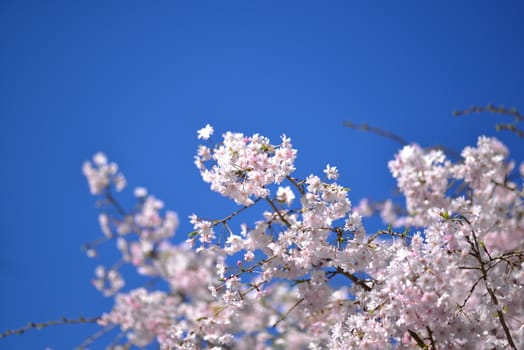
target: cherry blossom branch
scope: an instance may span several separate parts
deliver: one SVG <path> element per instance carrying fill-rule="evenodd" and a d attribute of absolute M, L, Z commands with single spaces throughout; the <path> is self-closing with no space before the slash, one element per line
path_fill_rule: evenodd
<path fill-rule="evenodd" d="M 221 223 L 224 223 L 233 219 L 233 218 L 249 208 L 253 206 L 261 200 L 263 198 L 256 198 L 252 204 L 248 205 L 246 205 L 235 211 L 229 215 L 224 218 L 215 220 L 212 221 L 214 225 L 217 225 Z"/>
<path fill-rule="evenodd" d="M 491 182 L 497 186 L 498 186 L 512 192 L 514 192 L 520 195 L 524 195 L 515 187 L 510 186 L 506 183 L 503 183 L 496 181 L 492 179 Z"/>
<path fill-rule="evenodd" d="M 278 318 L 278 320 L 270 327 L 274 328 L 288 316 L 299 304 L 303 302 L 305 298 L 303 297 L 298 300 L 297 301 L 294 305 Z"/>
<path fill-rule="evenodd" d="M 518 137 L 523 138 L 524 138 L 524 131 L 520 129 L 517 128 L 515 124 L 508 124 L 510 123 L 504 124 L 500 123 L 496 125 L 496 130 L 499 131 L 503 130 L 504 131 L 509 131 L 515 133 Z"/>
<path fill-rule="evenodd" d="M 344 126 L 352 129 L 361 131 L 370 132 L 389 139 L 400 144 L 400 145 L 404 146 L 410 144 L 404 138 L 392 132 L 381 129 L 377 127 L 371 126 L 365 123 L 360 124 L 356 124 L 352 122 L 348 121 L 344 121 L 343 124 Z"/>
<path fill-rule="evenodd" d="M 425 350 L 427 349 L 427 346 L 417 333 L 410 329 L 408 329 L 408 332 L 410 335 L 416 342 L 419 347 Z"/>
<path fill-rule="evenodd" d="M 88 252 L 94 249 L 102 244 L 107 242 L 113 238 L 114 236 L 114 234 L 111 238 L 104 236 L 98 238 L 89 242 L 83 244 L 81 249 L 86 252 Z"/>
<path fill-rule="evenodd" d="M 373 288 L 366 284 L 364 280 L 360 279 L 353 274 L 350 273 L 345 271 L 341 268 L 339 266 L 335 272 L 344 276 L 351 280 L 351 281 L 359 286 L 368 292 L 372 290 L 372 289 Z"/>
<path fill-rule="evenodd" d="M 524 120 L 524 116 L 520 114 L 516 108 L 506 108 L 502 106 L 497 107 L 493 105 L 489 104 L 484 107 L 474 105 L 467 109 L 463 110 L 457 110 L 453 112 L 453 116 L 469 115 L 468 114 L 488 112 L 501 114 L 510 116 L 514 117 L 516 121 L 520 121 Z"/>
<path fill-rule="evenodd" d="M 433 333 L 430 327 L 428 325 L 426 328 L 428 332 L 428 337 L 430 341 L 431 347 L 430 349 L 436 349 L 435 341 L 433 337 Z"/>
<path fill-rule="evenodd" d="M 487 285 L 487 276 L 486 271 L 482 268 L 483 277 L 485 281 L 486 290 L 487 290 L 490 296 L 492 301 L 497 307 L 497 308 L 496 312 L 509 344 L 511 348 L 517 350 L 517 348 L 514 342 L 510 331 L 505 319 L 503 312 L 498 306 L 499 306 L 499 302 L 492 288 Z"/>
<path fill-rule="evenodd" d="M 116 327 L 116 325 L 109 325 L 99 330 L 95 333 L 86 338 L 82 343 L 75 348 L 75 350 L 84 350 L 88 348 L 88 346 L 95 342 L 98 339 Z"/>
<path fill-rule="evenodd" d="M 497 107 L 493 105 L 489 104 L 485 107 L 477 106 L 473 106 L 468 109 L 455 111 L 453 113 L 454 116 L 459 116 L 471 114 L 476 113 L 482 113 L 486 112 L 493 113 L 510 116 L 514 118 L 514 123 L 502 123 L 496 124 L 496 130 L 499 131 L 503 130 L 512 132 L 516 134 L 519 138 L 524 138 L 524 132 L 516 127 L 516 124 L 524 120 L 524 116 L 515 108 L 506 108 L 502 106 Z"/>
<path fill-rule="evenodd" d="M 459 305 L 459 308 L 462 309 L 464 308 L 468 301 L 471 297 L 473 295 L 474 291 L 479 283 L 484 279 L 482 278 L 484 277 L 480 276 L 471 287 L 468 294 L 461 305 Z M 459 269 L 472 269 L 479 270 L 479 268 L 477 267 L 459 267 Z"/>
<path fill-rule="evenodd" d="M 269 203 L 272 208 L 277 214 L 281 220 L 281 221 L 285 223 L 288 228 L 289 228 L 292 226 L 289 222 L 282 214 L 280 211 L 275 205 L 271 199 L 265 198 L 265 200 Z"/>
<path fill-rule="evenodd" d="M 510 346 L 512 348 L 516 350 L 517 348 L 514 342 L 512 337 L 511 332 L 506 322 L 503 312 L 500 308 L 498 299 L 493 289 L 489 286 L 488 277 L 488 271 L 485 266 L 487 264 L 482 257 L 480 249 L 480 245 L 475 230 L 472 229 L 471 232 L 473 236 L 473 243 L 470 238 L 467 238 L 470 243 L 472 250 L 471 254 L 476 258 L 480 265 L 479 268 L 481 272 L 485 287 L 491 299 L 492 303 L 496 306 L 496 310 L 497 316 Z M 471 226 L 470 222 L 464 217 L 463 219 Z M 485 250 L 484 244 L 482 245 L 484 249 Z"/>
<path fill-rule="evenodd" d="M 110 191 L 109 189 L 108 189 L 105 194 L 105 196 L 109 203 L 113 205 L 119 214 L 124 218 L 127 216 L 127 212 L 126 211 L 114 197 Z"/>
<path fill-rule="evenodd" d="M 35 329 L 39 330 L 50 327 L 55 326 L 69 324 L 79 324 L 96 323 L 101 317 L 96 317 L 86 318 L 81 316 L 76 319 L 72 319 L 64 317 L 58 320 L 47 321 L 39 323 L 31 322 L 25 326 L 20 328 L 11 330 L 7 330 L 0 334 L 0 339 L 5 338 L 12 335 L 20 335 L 30 330 Z"/>
<path fill-rule="evenodd" d="M 506 147 L 493 138 L 479 138 L 478 146 L 464 149 L 462 162 L 448 161 L 443 154 L 412 145 L 405 147 L 390 164 L 390 168 L 407 203 L 405 217 L 390 219 L 408 228 L 402 233 L 393 231 L 393 226 L 368 234 L 358 213 L 368 212 L 367 208 L 352 212 L 346 189 L 336 183 L 326 183 L 313 174 L 303 181 L 292 177 L 296 152 L 284 134 L 281 146 L 271 146 L 269 139 L 257 134 L 251 137 L 231 132 L 223 134 L 224 143 L 214 149 L 199 147 L 195 164 L 210 187 L 242 207 L 220 220 L 200 220 L 195 214 L 190 217 L 196 231 L 190 234 L 190 243 L 200 241 L 197 251 L 172 245 L 166 240 L 173 235 L 164 233 L 178 227 L 178 220 L 165 222 L 158 211 L 164 206 L 151 196 L 136 194 L 141 204 L 127 215 L 113 197 L 106 198 L 104 209 L 111 208 L 111 218 L 100 217 L 101 229 L 108 238 L 121 237 L 117 243 L 125 261 L 130 261 L 143 273 L 167 281 L 169 291 L 140 288 L 115 296 L 116 305 L 99 323 L 121 326 L 128 340 L 117 339 L 119 347 L 143 346 L 154 341 L 172 347 L 195 348 L 204 344 L 228 349 L 267 345 L 277 336 L 280 347 L 358 348 L 366 344 L 374 348 L 388 343 L 394 347 L 412 346 L 424 349 L 449 348 L 469 341 L 474 348 L 490 341 L 495 348 L 501 343 L 520 348 L 521 331 L 511 322 L 522 316 L 521 310 L 506 309 L 521 299 L 519 276 L 523 257 L 520 220 L 522 198 L 512 193 L 494 189 L 514 186 L 505 180 L 508 168 Z M 85 171 L 93 194 L 103 195 L 115 171 L 99 154 L 94 167 L 88 164 Z M 230 227 L 235 218 L 259 201 L 267 201 L 262 221 L 256 221 L 254 228 L 242 223 L 240 235 Z M 392 133 L 366 125 L 351 124 L 347 127 L 374 133 L 405 145 L 406 140 Z M 324 172 L 329 180 L 337 180 L 338 171 L 328 164 Z M 479 333 L 464 334 L 464 317 Z M 209 125 L 198 133 L 205 140 L 214 131 Z M 134 230 L 139 233 L 138 242 L 123 235 Z M 297 208 L 290 208 L 298 192 L 302 197 Z M 519 241 L 504 245 L 513 232 Z M 497 316 L 488 320 L 483 317 L 497 308 Z M 345 276 L 347 283 L 333 283 L 337 276 Z M 442 317 L 436 324 L 432 318 L 436 309 Z M 410 234 L 410 227 L 421 227 L 421 233 Z M 391 200 L 383 211 L 395 211 Z M 391 344 L 392 339 L 402 339 L 402 344 Z M 507 290 L 494 288 L 507 282 Z M 213 229 L 219 225 L 222 233 L 216 235 Z M 118 222 L 119 214 L 130 220 Z M 344 224 L 337 227 L 336 220 L 344 220 Z M 286 179 L 290 186 L 279 186 Z M 386 297 L 394 290 L 397 296 Z M 517 179 L 514 188 L 521 188 Z M 448 331 L 457 325 L 457 332 Z"/>
<path fill-rule="evenodd" d="M 249 267 L 240 267 L 240 271 L 223 279 L 220 279 L 222 282 L 228 280 L 226 279 L 236 278 L 240 277 L 242 274 L 247 273 L 253 273 L 255 270 L 257 268 L 264 265 L 265 264 L 276 258 L 276 256 L 271 256 L 257 262 Z M 220 288 L 220 285 L 219 287 L 216 288 Z"/>
<path fill-rule="evenodd" d="M 304 180 L 299 180 L 288 175 L 286 177 L 293 185 L 299 192 L 302 196 L 306 193 L 303 187 Z"/>
<path fill-rule="evenodd" d="M 355 130 L 369 132 L 373 133 L 380 136 L 391 140 L 401 145 L 401 146 L 405 146 L 410 143 L 404 138 L 390 131 L 385 130 L 377 127 L 371 126 L 366 123 L 358 124 L 348 121 L 344 121 L 344 126 Z M 457 159 L 460 159 L 460 154 L 452 149 L 441 145 L 430 146 L 429 149 L 439 149 L 450 155 Z"/>
<path fill-rule="evenodd" d="M 127 211 L 123 207 L 112 194 L 109 187 L 105 191 L 105 198 L 108 203 L 114 207 L 120 216 L 125 219 L 128 215 Z M 94 249 L 100 245 L 110 240 L 114 239 L 118 236 L 112 232 L 110 236 L 106 235 L 98 238 L 90 242 L 84 243 L 81 249 L 88 252 Z"/>

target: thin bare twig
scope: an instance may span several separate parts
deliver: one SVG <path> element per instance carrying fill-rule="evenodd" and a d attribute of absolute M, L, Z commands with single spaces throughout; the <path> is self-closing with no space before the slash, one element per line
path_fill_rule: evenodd
<path fill-rule="evenodd" d="M 516 127 L 518 126 L 516 125 L 524 120 L 524 116 L 515 108 L 506 108 L 503 106 L 499 106 L 499 107 L 489 104 L 484 107 L 472 105 L 469 109 L 454 111 L 453 115 L 457 116 L 461 116 L 466 115 L 477 113 L 494 113 L 502 115 L 510 116 L 514 118 L 514 123 L 500 123 L 495 126 L 497 131 L 506 130 L 504 131 L 509 131 L 515 134 L 520 138 L 524 138 L 524 131 Z"/>
<path fill-rule="evenodd" d="M 277 214 L 281 221 L 285 223 L 288 228 L 289 228 L 292 226 L 290 222 L 286 219 L 280 211 L 275 205 L 271 199 L 265 198 L 272 208 Z"/>
<path fill-rule="evenodd" d="M 75 350 L 83 350 L 87 349 L 87 347 L 93 343 L 98 339 L 116 327 L 116 325 L 111 325 L 106 327 L 99 330 L 95 333 L 86 338 L 82 343 L 75 348 Z"/>
<path fill-rule="evenodd" d="M 54 326 L 68 324 L 79 324 L 96 323 L 100 317 L 96 317 L 86 318 L 81 316 L 76 319 L 72 319 L 64 317 L 60 318 L 62 319 L 38 323 L 32 322 L 28 323 L 26 326 L 11 330 L 7 330 L 0 334 L 0 339 L 5 338 L 12 335 L 20 335 L 25 333 L 30 330 L 36 329 L 38 330 Z"/>
<path fill-rule="evenodd" d="M 484 112 L 495 113 L 514 117 L 516 122 L 524 121 L 524 116 L 515 108 L 506 108 L 502 106 L 497 107 L 493 105 L 489 104 L 484 107 L 473 105 L 469 109 L 453 111 L 453 115 L 458 116 Z"/>
<path fill-rule="evenodd" d="M 304 297 L 303 297 L 297 301 L 292 307 L 279 317 L 279 318 L 272 326 L 273 329 L 275 327 L 288 316 L 300 303 L 304 301 Z"/>
<path fill-rule="evenodd" d="M 389 139 L 394 141 L 404 146 L 410 144 L 404 138 L 400 136 L 389 131 L 385 130 L 366 124 L 367 123 L 358 124 L 348 121 L 344 121 L 344 126 L 356 130 L 370 132 Z"/>
<path fill-rule="evenodd" d="M 371 126 L 365 123 L 360 124 L 356 124 L 352 122 L 348 121 L 344 121 L 344 126 L 356 130 L 361 131 L 370 132 L 398 143 L 403 146 L 410 144 L 406 139 L 401 136 L 390 131 L 385 130 L 377 127 Z M 428 149 L 434 149 L 443 151 L 444 153 L 457 159 L 461 159 L 460 154 L 454 150 L 441 145 L 429 146 Z"/>

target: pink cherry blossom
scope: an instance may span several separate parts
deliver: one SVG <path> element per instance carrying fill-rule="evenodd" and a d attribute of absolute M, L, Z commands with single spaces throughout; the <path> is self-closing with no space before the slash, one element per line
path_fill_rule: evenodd
<path fill-rule="evenodd" d="M 156 342 L 163 349 L 273 349 L 399 349 L 520 349 L 524 347 L 524 216 L 522 175 L 518 180 L 510 180 L 516 164 L 508 160 L 509 150 L 495 138 L 479 137 L 477 145 L 464 148 L 461 161 L 451 162 L 441 150 L 425 149 L 415 144 L 404 146 L 388 164 L 403 199 L 363 200 L 352 209 L 348 188 L 338 184 L 339 170 L 328 164 L 324 170 L 325 180 L 313 173 L 301 180 L 292 177 L 297 152 L 285 134 L 275 146 L 265 136 L 226 132 L 216 146 L 199 146 L 194 163 L 210 188 L 240 205 L 240 209 L 224 219 L 208 219 L 194 213 L 188 218 L 194 229 L 185 242 L 174 246 L 170 241 L 180 223 L 176 212 L 164 211 L 164 203 L 143 189 L 134 190 L 138 204 L 133 210 L 125 210 L 112 195 L 111 188 L 120 189 L 123 177 L 103 154 L 98 154 L 82 168 L 93 195 L 103 195 L 116 211 L 104 210 L 98 218 L 105 240 L 115 241 L 122 260 L 109 268 L 98 266 L 93 284 L 104 294 L 115 298 L 114 308 L 100 319 L 101 326 L 117 325 L 127 337 L 121 344 L 143 346 Z M 141 287 L 127 289 L 120 269 L 123 264 L 131 264 L 139 274 L 166 281 L 165 289 L 151 290 Z M 381 216 L 387 227 L 376 232 L 367 232 L 362 218 L 374 215 Z M 244 211 L 259 207 L 258 219 L 253 222 L 242 221 Z M 215 130 L 209 125 L 198 131 L 198 139 L 208 140 Z"/>

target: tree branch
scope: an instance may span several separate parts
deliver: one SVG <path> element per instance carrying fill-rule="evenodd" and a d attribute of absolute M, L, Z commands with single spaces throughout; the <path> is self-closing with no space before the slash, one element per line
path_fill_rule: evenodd
<path fill-rule="evenodd" d="M 39 330 L 53 326 L 68 324 L 79 324 L 96 323 L 101 317 L 96 317 L 86 318 L 81 316 L 77 319 L 72 319 L 64 317 L 58 320 L 54 320 L 40 323 L 30 322 L 26 326 L 11 330 L 7 330 L 0 334 L 0 339 L 5 338 L 12 335 L 20 335 L 30 330 L 35 329 Z"/>

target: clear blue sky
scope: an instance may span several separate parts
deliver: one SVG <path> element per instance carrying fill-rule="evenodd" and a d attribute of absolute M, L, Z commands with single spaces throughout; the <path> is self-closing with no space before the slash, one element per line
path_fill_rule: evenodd
<path fill-rule="evenodd" d="M 96 316 L 112 307 L 111 300 L 103 298 L 89 283 L 98 262 L 88 259 L 80 249 L 81 245 L 100 236 L 95 205 L 81 172 L 81 163 L 97 151 L 103 151 L 125 171 L 131 188 L 142 184 L 180 214 L 183 222 L 177 237 L 182 240 L 191 229 L 186 219 L 192 212 L 220 216 L 233 207 L 221 207 L 226 202 L 202 183 L 192 162 L 197 143 L 195 131 L 210 122 L 219 133 L 229 130 L 264 134 L 277 141 L 280 134 L 287 133 L 299 151 L 297 176 L 321 171 L 328 162 L 340 167 L 342 183 L 350 187 L 353 202 L 367 195 L 382 199 L 394 189 L 386 164 L 398 148 L 392 141 L 343 128 L 342 121 L 365 122 L 395 132 L 422 145 L 445 144 L 456 149 L 475 142 L 478 133 L 493 134 L 496 117 L 487 115 L 458 119 L 451 115 L 452 110 L 491 103 L 524 108 L 524 28 L 524 5 L 517 1 L 382 2 L 322 1 L 6 1 L 0 1 L 0 155 L 2 160 L 0 200 L 0 331 L 63 316 Z M 72 349 L 96 329 L 88 326 L 63 326 L 0 340 L 0 349 Z M 499 134 L 513 149 L 513 156 L 522 158 L 523 142 L 510 134 Z"/>

